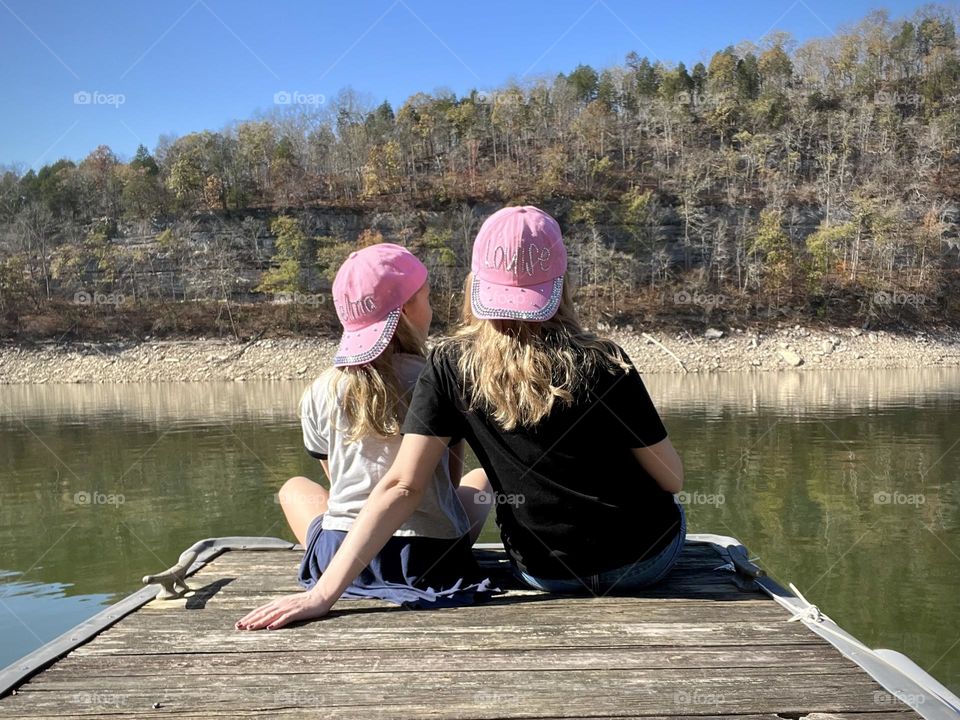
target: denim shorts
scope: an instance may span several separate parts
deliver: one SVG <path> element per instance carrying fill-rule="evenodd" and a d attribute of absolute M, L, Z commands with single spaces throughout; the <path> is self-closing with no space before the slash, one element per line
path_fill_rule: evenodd
<path fill-rule="evenodd" d="M 646 560 L 592 575 L 571 579 L 547 579 L 537 578 L 521 571 L 514 566 L 514 573 L 530 587 L 548 592 L 565 593 L 589 593 L 598 594 L 613 591 L 626 591 L 640 589 L 655 584 L 664 578 L 676 563 L 684 547 L 686 534 L 686 521 L 683 507 L 678 503 L 681 521 L 681 527 L 675 539 L 655 556 Z"/>

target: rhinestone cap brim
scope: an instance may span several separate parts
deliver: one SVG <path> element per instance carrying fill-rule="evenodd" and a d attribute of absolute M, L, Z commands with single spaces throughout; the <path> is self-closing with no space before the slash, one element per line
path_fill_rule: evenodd
<path fill-rule="evenodd" d="M 541 307 L 528 310 L 520 310 L 513 308 L 493 305 L 492 301 L 482 298 L 481 281 L 478 277 L 474 277 L 471 290 L 471 305 L 473 314 L 480 319 L 511 319 L 540 322 L 550 319 L 557 312 L 562 296 L 563 276 L 555 278 L 552 282 L 551 291 L 546 303 Z"/>
<path fill-rule="evenodd" d="M 335 366 L 348 366 L 364 364 L 373 360 L 384 352 L 392 339 L 398 325 L 401 311 L 398 307 L 389 313 L 384 320 L 357 331 L 345 331 L 342 337 L 338 351 L 333 360 Z M 378 325 L 383 325 L 382 330 L 372 346 L 358 352 L 350 353 L 344 352 L 345 346 L 351 343 L 357 342 L 359 338 L 368 333 Z"/>

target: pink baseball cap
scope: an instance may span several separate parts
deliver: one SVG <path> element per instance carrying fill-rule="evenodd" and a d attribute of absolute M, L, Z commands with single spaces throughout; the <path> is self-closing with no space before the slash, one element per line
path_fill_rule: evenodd
<path fill-rule="evenodd" d="M 480 319 L 516 319 L 528 321 L 545 321 L 554 316 L 561 301 L 564 275 L 567 268 L 567 255 L 559 225 L 553 217 L 534 206 L 504 208 L 491 215 L 481 226 L 473 245 L 471 304 L 473 314 Z"/>
<path fill-rule="evenodd" d="M 391 243 L 380 243 L 351 253 L 337 272 L 332 289 L 336 311 L 344 330 L 333 364 L 337 366 L 349 366 L 367 363 L 379 356 L 388 346 L 398 325 L 402 307 L 426 283 L 428 271 L 421 261 L 405 248 Z"/>

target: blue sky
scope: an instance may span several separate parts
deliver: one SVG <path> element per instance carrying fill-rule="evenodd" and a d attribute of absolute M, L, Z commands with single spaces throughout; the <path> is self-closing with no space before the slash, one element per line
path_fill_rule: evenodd
<path fill-rule="evenodd" d="M 630 50 L 666 61 L 695 63 L 721 48 L 745 39 L 756 40 L 773 29 L 790 31 L 799 41 L 826 35 L 882 6 L 895 18 L 910 14 L 922 3 L 889 1 L 882 4 L 860 0 L 742 0 L 738 2 L 607 0 L 563 0 L 459 2 L 436 0 L 281 1 L 203 0 L 56 2 L 49 0 L 0 0 L 0 83 L 4 97 L 0 119 L 0 164 L 38 168 L 63 156 L 78 160 L 99 144 L 107 144 L 123 158 L 130 158 L 140 141 L 153 150 L 160 135 L 213 129 L 273 107 L 275 93 L 288 91 L 330 100 L 347 85 L 374 101 L 389 100 L 396 108 L 413 92 L 448 88 L 458 93 L 496 87 L 508 80 L 570 71 L 580 62 L 600 67 L 621 62 Z"/>

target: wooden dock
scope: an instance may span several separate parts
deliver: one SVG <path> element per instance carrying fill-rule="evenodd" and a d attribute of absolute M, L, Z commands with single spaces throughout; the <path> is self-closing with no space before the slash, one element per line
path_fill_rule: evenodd
<path fill-rule="evenodd" d="M 187 580 L 194 591 L 188 598 L 151 600 L 33 676 L 0 701 L 0 718 L 141 717 L 206 718 L 210 717 L 425 718 L 598 718 L 723 716 L 727 718 L 905 720 L 920 716 L 886 689 L 803 622 L 787 622 L 790 615 L 713 544 L 689 542 L 675 571 L 660 587 L 633 596 L 565 597 L 521 589 L 510 579 L 502 551 L 477 551 L 482 561 L 509 592 L 479 606 L 414 612 L 374 601 L 342 601 L 328 618 L 277 631 L 237 632 L 232 624 L 249 609 L 279 594 L 298 590 L 295 580 L 301 549 L 221 552 Z"/>

